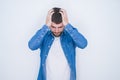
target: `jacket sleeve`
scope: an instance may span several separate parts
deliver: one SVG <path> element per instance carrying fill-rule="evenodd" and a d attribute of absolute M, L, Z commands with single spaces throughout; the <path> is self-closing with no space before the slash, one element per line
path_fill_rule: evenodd
<path fill-rule="evenodd" d="M 82 49 L 86 47 L 87 45 L 87 41 L 85 37 L 80 33 L 79 33 L 77 29 L 72 26 L 72 25 L 68 23 L 65 27 L 65 29 L 72 38 L 76 46 Z"/>
<path fill-rule="evenodd" d="M 48 26 L 46 25 L 44 25 L 41 29 L 37 31 L 35 35 L 29 40 L 28 45 L 31 50 L 35 50 L 41 47 L 42 42 L 44 38 L 44 37 L 49 30 Z"/>

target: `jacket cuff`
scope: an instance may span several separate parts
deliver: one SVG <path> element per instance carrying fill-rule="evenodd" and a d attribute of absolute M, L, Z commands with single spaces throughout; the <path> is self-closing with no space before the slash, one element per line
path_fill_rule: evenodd
<path fill-rule="evenodd" d="M 42 31 L 49 31 L 50 30 L 48 26 L 47 25 L 43 25 L 42 29 L 44 30 Z"/>
<path fill-rule="evenodd" d="M 65 30 L 68 32 L 72 31 L 73 30 L 73 26 L 69 23 L 65 26 Z"/>

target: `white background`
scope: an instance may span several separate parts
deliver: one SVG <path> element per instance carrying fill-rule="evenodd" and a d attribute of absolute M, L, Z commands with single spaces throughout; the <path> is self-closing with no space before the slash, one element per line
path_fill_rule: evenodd
<path fill-rule="evenodd" d="M 28 42 L 30 38 L 34 35 L 36 31 L 42 27 L 45 23 L 46 16 L 48 10 L 56 6 L 61 7 L 67 10 L 69 21 L 73 26 L 74 26 L 87 38 L 88 42 L 88 46 L 84 49 L 82 50 L 77 48 L 77 80 L 120 80 L 120 26 L 120 0 L 0 0 L 0 80 L 36 80 L 39 68 L 40 59 L 39 58 L 39 50 L 35 51 L 31 51 L 28 47 Z"/>

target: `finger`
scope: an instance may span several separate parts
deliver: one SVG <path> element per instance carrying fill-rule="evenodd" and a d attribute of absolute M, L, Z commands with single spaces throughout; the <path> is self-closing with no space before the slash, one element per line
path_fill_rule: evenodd
<path fill-rule="evenodd" d="M 61 15 L 62 13 L 64 17 L 67 17 L 67 13 L 66 10 L 62 9 L 60 11 Z"/>
<path fill-rule="evenodd" d="M 67 17 L 67 14 L 61 11 L 58 13 L 61 13 L 63 19 Z"/>
<path fill-rule="evenodd" d="M 64 19 L 64 15 L 63 12 L 58 12 L 62 15 L 62 19 Z"/>
<path fill-rule="evenodd" d="M 49 20 L 54 12 L 53 9 L 52 9 L 48 11 L 47 17 Z"/>
<path fill-rule="evenodd" d="M 51 21 L 51 18 L 54 12 L 51 12 L 49 16 L 49 17 Z"/>
<path fill-rule="evenodd" d="M 52 9 L 51 8 L 48 12 L 49 15 L 51 13 L 55 11 Z"/>
<path fill-rule="evenodd" d="M 66 13 L 66 10 L 61 8 L 60 11 L 60 12 L 65 13 Z"/>

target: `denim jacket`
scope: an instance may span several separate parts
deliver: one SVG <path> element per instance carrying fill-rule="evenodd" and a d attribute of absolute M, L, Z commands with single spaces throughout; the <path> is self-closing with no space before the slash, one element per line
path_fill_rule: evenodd
<path fill-rule="evenodd" d="M 83 35 L 76 30 L 78 29 L 74 28 L 70 23 L 66 25 L 61 35 L 60 36 L 61 45 L 66 58 L 70 68 L 70 80 L 76 80 L 76 54 L 75 48 L 78 47 L 82 49 L 86 47 L 87 45 L 87 41 Z M 40 58 L 41 60 L 39 72 L 37 80 L 46 80 L 46 59 L 48 55 L 50 48 L 54 40 L 54 37 L 52 33 L 48 27 L 47 25 L 44 25 L 41 29 L 36 32 L 36 33 L 31 39 L 28 43 L 29 48 L 32 50 L 40 49 Z"/>

